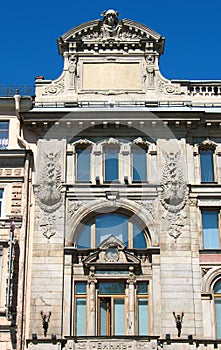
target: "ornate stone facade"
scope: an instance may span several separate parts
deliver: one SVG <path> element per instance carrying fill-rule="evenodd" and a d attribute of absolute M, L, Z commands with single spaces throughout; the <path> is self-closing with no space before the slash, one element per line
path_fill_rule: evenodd
<path fill-rule="evenodd" d="M 0 220 L 0 276 L 1 280 L 0 307 L 0 342 L 5 348 L 42 350 L 59 349 L 133 350 L 166 348 L 188 350 L 220 347 L 221 331 L 219 327 L 218 303 L 220 296 L 217 292 L 221 278 L 219 219 L 221 200 L 221 164 L 220 109 L 221 83 L 168 80 L 160 74 L 159 61 L 164 49 L 164 38 L 145 25 L 126 19 L 122 19 L 116 10 L 103 11 L 101 19 L 81 24 L 58 38 L 58 49 L 64 60 L 63 73 L 55 80 L 36 79 L 36 97 L 32 109 L 23 110 L 22 105 L 23 97 L 16 95 L 16 113 L 10 120 L 10 133 L 15 134 L 20 127 L 25 138 L 11 139 L 8 149 L 0 149 L 0 201 L 2 210 Z"/>

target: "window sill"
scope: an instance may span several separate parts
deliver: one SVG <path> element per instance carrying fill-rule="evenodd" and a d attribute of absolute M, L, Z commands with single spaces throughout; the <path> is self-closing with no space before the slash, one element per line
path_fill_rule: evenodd
<path fill-rule="evenodd" d="M 200 249 L 199 252 L 201 254 L 221 254 L 221 249 L 219 248 L 208 248 L 206 249 Z"/>

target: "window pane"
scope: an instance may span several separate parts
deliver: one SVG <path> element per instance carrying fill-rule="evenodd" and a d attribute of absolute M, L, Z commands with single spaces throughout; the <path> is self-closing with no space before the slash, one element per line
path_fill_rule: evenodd
<path fill-rule="evenodd" d="M 0 149 L 4 149 L 8 147 L 8 136 L 9 122 L 0 122 Z"/>
<path fill-rule="evenodd" d="M 108 327 L 108 311 L 110 307 L 110 299 L 100 299 L 100 334 L 101 336 L 105 336 L 108 335 L 108 331 L 107 333 Z"/>
<path fill-rule="evenodd" d="M 147 177 L 146 168 L 146 149 L 139 147 L 133 147 L 132 151 L 133 161 L 133 181 L 146 181 Z"/>
<path fill-rule="evenodd" d="M 105 239 L 112 235 L 113 235 L 120 240 L 126 244 L 128 240 L 128 218 L 125 217 L 121 215 L 115 214 L 107 214 L 96 218 L 96 244 L 97 246 Z"/>
<path fill-rule="evenodd" d="M 201 178 L 202 182 L 214 182 L 214 173 L 213 154 L 213 150 L 200 150 L 200 158 L 201 174 Z"/>
<path fill-rule="evenodd" d="M 105 152 L 105 181 L 117 181 L 118 179 L 118 149 L 106 149 Z"/>
<path fill-rule="evenodd" d="M 220 247 L 220 241 L 218 223 L 218 211 L 203 211 L 202 214 L 202 218 L 203 236 L 204 248 L 207 249 L 219 249 Z"/>
<path fill-rule="evenodd" d="M 77 298 L 76 301 L 76 335 L 78 336 L 82 336 L 86 335 L 86 298 Z"/>
<path fill-rule="evenodd" d="M 216 320 L 216 336 L 217 338 L 221 338 L 221 298 L 215 298 L 215 304 Z"/>
<path fill-rule="evenodd" d="M 114 294 L 124 294 L 125 290 L 125 283 L 115 282 L 103 282 L 99 283 L 99 294 L 109 294 L 107 295 Z"/>
<path fill-rule="evenodd" d="M 141 335 L 148 335 L 148 300 L 145 298 L 139 298 L 138 301 L 138 334 Z"/>
<path fill-rule="evenodd" d="M 86 294 L 86 282 L 76 282 L 76 294 Z"/>
<path fill-rule="evenodd" d="M 138 282 L 137 287 L 137 293 L 140 294 L 147 294 L 148 292 L 148 286 L 147 282 Z"/>
<path fill-rule="evenodd" d="M 133 248 L 137 249 L 142 248 L 146 248 L 146 240 L 142 231 L 136 224 L 133 224 Z"/>
<path fill-rule="evenodd" d="M 91 149 L 89 146 L 88 148 L 82 149 L 77 149 L 77 181 L 90 181 L 90 163 Z"/>
<path fill-rule="evenodd" d="M 218 281 L 215 285 L 214 289 L 214 293 L 217 294 L 221 294 L 221 281 Z"/>
<path fill-rule="evenodd" d="M 114 335 L 124 335 L 124 299 L 114 299 Z"/>
<path fill-rule="evenodd" d="M 81 249 L 86 249 L 91 247 L 91 223 L 87 223 L 83 229 L 80 235 L 78 242 L 78 248 Z"/>

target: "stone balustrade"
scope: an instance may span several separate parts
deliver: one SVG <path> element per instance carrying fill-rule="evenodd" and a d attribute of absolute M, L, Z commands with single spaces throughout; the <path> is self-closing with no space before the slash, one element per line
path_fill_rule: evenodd
<path fill-rule="evenodd" d="M 221 83 L 207 83 L 202 82 L 200 83 L 190 83 L 188 87 L 188 95 L 193 96 L 205 96 L 203 97 L 210 96 L 208 97 L 215 96 L 221 96 Z"/>

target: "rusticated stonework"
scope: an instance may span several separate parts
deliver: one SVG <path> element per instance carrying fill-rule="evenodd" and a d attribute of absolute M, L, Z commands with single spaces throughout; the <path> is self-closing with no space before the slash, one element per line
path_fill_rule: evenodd
<path fill-rule="evenodd" d="M 14 214 L 21 214 L 22 212 L 22 183 L 14 183 L 12 189 L 11 209 L 11 213 Z"/>

